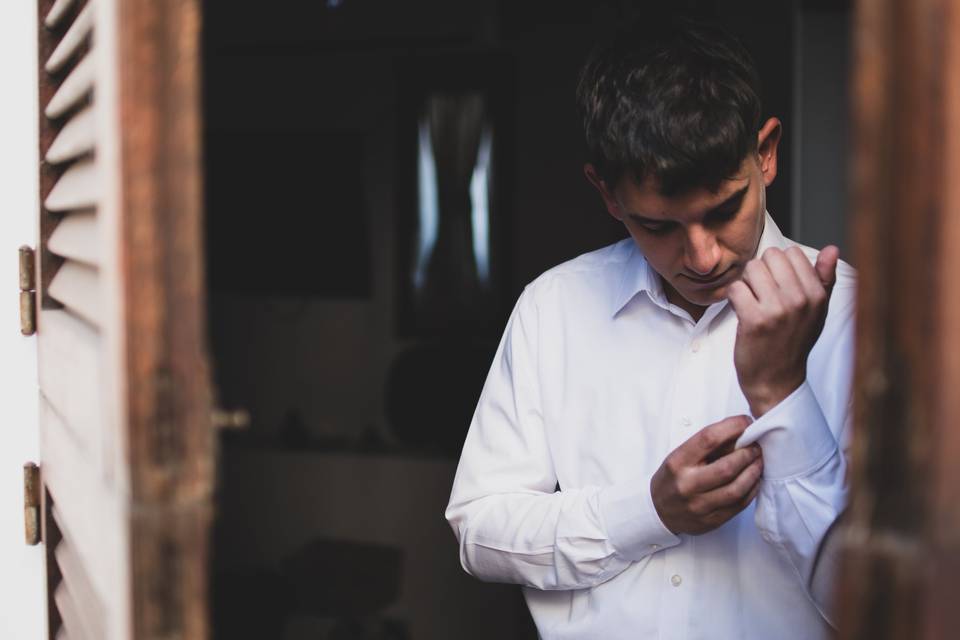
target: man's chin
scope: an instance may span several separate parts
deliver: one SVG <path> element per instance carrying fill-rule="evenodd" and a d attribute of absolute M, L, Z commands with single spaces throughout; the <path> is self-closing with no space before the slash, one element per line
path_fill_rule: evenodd
<path fill-rule="evenodd" d="M 702 307 L 706 307 L 726 299 L 727 295 L 728 284 L 724 284 L 712 289 L 680 290 L 679 292 L 689 303 Z"/>

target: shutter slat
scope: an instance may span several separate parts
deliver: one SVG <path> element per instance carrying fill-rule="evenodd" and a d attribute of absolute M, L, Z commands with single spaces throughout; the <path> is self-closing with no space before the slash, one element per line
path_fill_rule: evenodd
<path fill-rule="evenodd" d="M 83 58 L 66 78 L 47 105 L 44 112 L 47 118 L 54 119 L 61 117 L 77 104 L 84 97 L 92 91 L 95 78 L 95 70 L 94 59 L 91 51 Z"/>
<path fill-rule="evenodd" d="M 69 168 L 60 178 L 52 189 L 44 204 L 47 210 L 57 212 L 93 208 L 97 203 L 99 195 L 99 178 L 94 160 L 81 160 Z"/>
<path fill-rule="evenodd" d="M 45 157 L 46 161 L 53 164 L 59 164 L 94 151 L 96 136 L 95 118 L 92 107 L 87 107 L 68 121 L 52 143 Z"/>
<path fill-rule="evenodd" d="M 54 554 L 61 573 L 63 582 L 77 607 L 76 612 L 83 630 L 87 636 L 94 638 L 102 638 L 106 636 L 103 624 L 106 613 L 101 600 L 94 589 L 83 565 L 76 553 L 69 539 L 65 535 L 56 548 Z M 53 513 L 63 536 L 63 526 L 62 517 L 54 506 Z"/>
<path fill-rule="evenodd" d="M 97 266 L 99 262 L 98 237 L 98 227 L 96 213 L 91 210 L 67 215 L 55 228 L 48 242 L 48 249 L 55 254 L 93 266 Z"/>
<path fill-rule="evenodd" d="M 67 16 L 71 7 L 75 4 L 76 0 L 57 0 L 49 11 L 44 20 L 44 25 L 49 29 L 53 29 L 59 26 Z"/>
<path fill-rule="evenodd" d="M 97 331 L 67 311 L 51 309 L 43 311 L 38 329 L 38 372 L 40 387 L 44 398 L 56 415 L 69 416 L 70 426 L 64 425 L 73 446 L 77 447 L 81 454 L 97 461 L 101 443 L 102 418 L 100 393 L 101 337 Z"/>
<path fill-rule="evenodd" d="M 85 631 L 80 620 L 77 607 L 65 585 L 62 583 L 55 589 L 54 600 L 62 621 L 63 628 L 67 630 L 69 637 L 74 639 L 93 640 Z"/>
<path fill-rule="evenodd" d="M 39 409 L 44 428 L 41 433 L 41 443 L 43 454 L 43 480 L 51 495 L 56 509 L 56 522 L 61 535 L 68 540 L 73 552 L 89 579 L 91 588 L 107 610 L 111 609 L 118 593 L 123 593 L 123 556 L 117 553 L 124 545 L 124 522 L 128 514 L 121 497 L 111 490 L 100 466 L 92 461 L 88 453 L 80 449 L 62 418 L 41 393 Z"/>
<path fill-rule="evenodd" d="M 88 3 L 78 15 L 75 20 L 52 53 L 45 64 L 45 71 L 49 73 L 55 73 L 62 69 L 76 53 L 93 29 L 93 13 L 92 4 Z"/>
<path fill-rule="evenodd" d="M 49 296 L 60 302 L 72 311 L 95 326 L 100 326 L 101 297 L 100 282 L 97 269 L 74 261 L 66 261 L 55 274 L 48 289 Z"/>

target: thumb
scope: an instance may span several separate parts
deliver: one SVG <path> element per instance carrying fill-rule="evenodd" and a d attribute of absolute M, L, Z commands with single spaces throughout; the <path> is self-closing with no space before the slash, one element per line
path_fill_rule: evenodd
<path fill-rule="evenodd" d="M 839 258 L 839 249 L 833 245 L 829 245 L 821 250 L 817 257 L 815 265 L 815 270 L 821 283 L 824 287 L 829 295 L 836 281 L 836 270 Z"/>

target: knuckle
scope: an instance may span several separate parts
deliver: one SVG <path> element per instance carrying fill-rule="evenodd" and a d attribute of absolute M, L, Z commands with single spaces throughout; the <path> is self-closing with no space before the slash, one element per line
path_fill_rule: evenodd
<path fill-rule="evenodd" d="M 691 501 L 691 502 L 688 508 L 691 513 L 696 516 L 701 517 L 709 515 L 709 510 L 706 505 L 704 501 L 700 500 Z"/>
<path fill-rule="evenodd" d="M 809 308 L 812 302 L 813 301 L 801 292 L 797 291 L 789 295 L 786 302 L 789 309 L 794 312 L 803 311 Z"/>
<path fill-rule="evenodd" d="M 735 503 L 741 499 L 745 493 L 745 489 L 735 482 L 724 488 L 722 494 L 725 504 L 731 504 Z"/>
<path fill-rule="evenodd" d="M 788 247 L 786 251 L 787 255 L 792 255 L 796 257 L 802 257 L 806 261 L 806 257 L 803 251 L 797 245 L 793 245 Z"/>
<path fill-rule="evenodd" d="M 775 330 L 778 324 L 778 319 L 770 313 L 766 313 L 754 319 L 749 328 L 756 333 L 766 333 Z"/>
<path fill-rule="evenodd" d="M 737 475 L 738 467 L 734 462 L 728 459 L 725 459 L 719 463 L 719 467 L 718 471 L 723 479 L 728 481 Z"/>
<path fill-rule="evenodd" d="M 687 500 L 695 495 L 694 487 L 687 474 L 681 474 L 676 480 L 675 485 L 676 493 Z"/>
<path fill-rule="evenodd" d="M 680 463 L 675 455 L 669 455 L 664 462 L 664 466 L 667 471 L 670 475 L 676 476 L 680 474 L 682 467 Z"/>
<path fill-rule="evenodd" d="M 700 444 L 703 448 L 712 450 L 720 444 L 720 439 L 715 430 L 710 428 L 700 431 Z"/>

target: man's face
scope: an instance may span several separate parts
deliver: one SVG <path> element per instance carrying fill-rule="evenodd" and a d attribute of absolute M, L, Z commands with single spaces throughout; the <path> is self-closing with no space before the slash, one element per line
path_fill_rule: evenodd
<path fill-rule="evenodd" d="M 668 299 L 698 318 L 702 313 L 702 308 L 724 299 L 729 284 L 740 279 L 746 263 L 754 257 L 765 222 L 765 189 L 776 176 L 776 143 L 779 137 L 779 122 L 772 118 L 760 133 L 760 149 L 746 157 L 736 175 L 723 182 L 716 191 L 702 188 L 669 197 L 661 195 L 652 179 L 639 184 L 629 179 L 622 179 L 613 190 L 601 189 L 609 212 L 624 224 L 650 265 L 663 279 Z"/>

